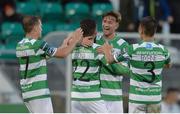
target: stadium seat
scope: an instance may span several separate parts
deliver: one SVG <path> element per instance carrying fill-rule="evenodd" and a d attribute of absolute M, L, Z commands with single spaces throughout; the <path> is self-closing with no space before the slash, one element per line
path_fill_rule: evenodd
<path fill-rule="evenodd" d="M 6 37 L 6 44 L 4 46 L 5 51 L 3 51 L 3 54 L 2 52 L 0 58 L 7 59 L 15 59 L 16 58 L 15 51 L 17 43 L 23 38 L 23 34 L 22 31 L 18 31 L 14 33 L 10 33 L 12 34 L 8 36 L 10 37 Z M 20 30 L 20 28 L 15 28 L 18 30 Z M 19 24 L 14 24 L 17 25 Z"/>
<path fill-rule="evenodd" d="M 16 45 L 13 41 L 12 43 L 8 43 L 5 45 L 1 45 L 0 48 L 0 59 L 4 59 L 2 60 L 7 59 L 15 59 L 16 58 L 15 49 L 17 42 Z M 12 44 L 13 42 L 13 46 Z"/>
<path fill-rule="evenodd" d="M 2 32 L 2 39 L 6 39 L 4 40 L 11 38 L 17 39 L 21 39 L 22 38 L 24 33 L 22 27 L 23 26 L 19 23 L 13 23 L 7 22 L 2 24 L 2 30 L 1 28 Z"/>
<path fill-rule="evenodd" d="M 77 21 L 79 21 L 85 18 L 88 18 L 90 15 L 90 9 L 88 5 L 84 3 L 68 3 L 67 5 L 66 3 L 65 9 L 66 19 L 74 22 Z"/>
<path fill-rule="evenodd" d="M 78 29 L 79 23 L 65 24 L 67 23 L 60 23 L 62 24 L 57 24 L 55 28 L 57 32 L 58 31 L 74 31 L 77 27 Z"/>
<path fill-rule="evenodd" d="M 51 3 L 45 2 L 41 4 L 40 4 L 39 8 L 40 6 L 40 13 L 43 21 L 46 22 L 57 22 L 64 21 L 63 16 L 64 18 L 63 13 L 62 6 L 58 3 Z"/>
<path fill-rule="evenodd" d="M 98 22 L 97 23 L 97 30 L 100 32 L 102 32 L 102 22 L 100 21 Z"/>
<path fill-rule="evenodd" d="M 94 5 L 93 3 L 92 10 L 92 14 L 93 18 L 97 20 L 101 20 L 102 15 L 107 12 L 110 11 L 114 10 L 113 9 L 113 8 L 112 4 L 108 3 L 95 3 Z"/>
<path fill-rule="evenodd" d="M 23 39 L 23 37 L 19 38 L 10 38 L 6 39 L 6 41 L 5 48 L 10 49 L 15 49 L 16 46 L 19 41 Z"/>
<path fill-rule="evenodd" d="M 40 2 L 59 2 L 61 0 L 40 0 Z"/>
<path fill-rule="evenodd" d="M 5 46 L 2 44 L 0 44 L 0 53 L 1 55 L 1 50 L 5 49 Z"/>
<path fill-rule="evenodd" d="M 22 13 L 20 14 L 33 15 L 37 14 L 37 9 L 38 5 L 33 3 L 34 2 L 21 2 L 17 3 L 17 12 Z"/>
<path fill-rule="evenodd" d="M 42 36 L 44 36 L 48 34 L 48 33 L 53 31 L 54 29 L 54 25 L 50 23 L 44 23 L 42 26 Z"/>

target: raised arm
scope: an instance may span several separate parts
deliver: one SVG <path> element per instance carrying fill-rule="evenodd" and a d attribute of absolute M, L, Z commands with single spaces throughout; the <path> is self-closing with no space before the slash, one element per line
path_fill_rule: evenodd
<path fill-rule="evenodd" d="M 83 32 L 81 28 L 78 28 L 75 32 L 70 35 L 72 36 L 70 36 L 64 40 L 63 44 L 59 47 L 58 46 L 57 50 L 55 54 L 55 57 L 62 58 L 66 57 L 70 52 L 71 54 L 71 52 L 79 41 L 82 39 Z"/>

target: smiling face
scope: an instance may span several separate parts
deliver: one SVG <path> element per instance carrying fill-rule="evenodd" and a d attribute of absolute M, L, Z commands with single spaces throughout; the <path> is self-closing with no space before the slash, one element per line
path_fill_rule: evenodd
<path fill-rule="evenodd" d="M 109 36 L 115 33 L 115 32 L 119 25 L 118 22 L 117 22 L 115 17 L 108 15 L 109 16 L 105 16 L 102 21 L 102 24 L 103 32 L 105 36 Z"/>

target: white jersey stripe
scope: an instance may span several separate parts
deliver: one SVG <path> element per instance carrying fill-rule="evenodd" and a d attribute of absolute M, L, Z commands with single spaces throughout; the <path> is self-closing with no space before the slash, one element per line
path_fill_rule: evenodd
<path fill-rule="evenodd" d="M 50 93 L 49 89 L 38 89 L 40 90 L 36 90 L 22 93 L 23 98 L 25 99 L 39 96 L 44 95 L 50 94 Z"/>
<path fill-rule="evenodd" d="M 22 57 L 35 55 L 35 53 L 33 49 L 28 49 L 30 50 L 17 51 L 16 52 L 16 56 L 18 57 Z"/>
<path fill-rule="evenodd" d="M 100 80 L 111 81 L 122 81 L 122 78 L 124 77 L 120 76 L 116 76 L 104 74 L 100 74 Z"/>
<path fill-rule="evenodd" d="M 142 75 L 152 75 L 152 73 L 147 71 L 150 69 L 142 69 L 136 68 L 131 66 L 130 68 L 132 71 L 134 73 Z M 162 71 L 162 68 L 158 69 L 154 69 L 153 72 L 157 75 L 161 75 Z"/>
<path fill-rule="evenodd" d="M 132 60 L 138 61 L 151 61 L 149 60 L 153 58 L 153 62 L 160 61 L 162 61 L 166 59 L 165 56 L 161 55 L 157 55 L 153 56 L 152 54 L 152 58 L 148 58 L 148 55 L 146 59 L 144 59 L 140 56 L 142 55 L 138 55 L 134 54 L 132 56 Z M 151 56 L 150 54 L 149 56 Z M 142 59 L 143 59 L 144 60 L 142 60 Z"/>
<path fill-rule="evenodd" d="M 42 59 L 44 60 L 38 61 L 40 62 L 30 63 L 28 66 L 28 70 L 31 70 L 36 69 L 42 66 L 46 66 L 46 60 Z M 26 68 L 26 64 L 21 64 L 20 67 L 20 71 L 24 71 Z"/>
<path fill-rule="evenodd" d="M 42 75 L 37 75 L 34 77 L 25 79 L 21 79 L 20 82 L 21 85 L 27 85 L 35 82 L 42 81 L 46 81 L 47 79 L 47 75 L 45 74 L 40 74 Z"/>
<path fill-rule="evenodd" d="M 89 67 L 89 68 L 86 73 L 97 73 L 99 69 L 99 67 Z M 75 72 L 78 73 L 84 73 L 87 68 L 88 67 L 77 67 Z M 72 68 L 75 69 L 75 67 Z"/>
<path fill-rule="evenodd" d="M 151 44 L 153 48 L 162 48 L 160 49 L 164 50 L 164 46 L 155 44 L 156 43 L 150 42 L 152 43 L 148 42 L 143 42 L 143 43 L 139 45 L 140 44 L 133 44 L 133 50 L 137 50 L 135 49 L 140 48 L 146 47 L 146 44 L 149 43 Z"/>
<path fill-rule="evenodd" d="M 158 82 L 154 84 L 152 84 L 145 82 L 141 82 L 131 79 L 130 80 L 130 85 L 142 88 L 147 88 L 160 87 L 162 86 L 162 81 Z"/>
<path fill-rule="evenodd" d="M 101 94 L 112 95 L 122 95 L 122 90 L 120 89 L 109 89 L 101 88 Z"/>
<path fill-rule="evenodd" d="M 80 92 L 76 92 L 72 91 L 71 93 L 71 97 L 74 98 L 82 98 L 80 99 L 87 98 L 100 98 L 101 97 L 100 92 L 84 92 L 86 93 Z"/>
<path fill-rule="evenodd" d="M 94 60 L 94 57 L 95 59 L 94 53 L 89 53 L 85 52 L 87 53 L 83 52 L 85 53 L 81 52 L 82 53 L 77 52 L 73 52 L 72 55 L 72 59 L 87 59 Z"/>
<path fill-rule="evenodd" d="M 117 42 L 119 45 L 120 47 L 125 41 L 122 39 L 118 40 Z"/>
<path fill-rule="evenodd" d="M 36 55 L 39 55 L 44 54 L 44 51 L 41 49 L 39 49 L 36 53 Z"/>
<path fill-rule="evenodd" d="M 130 93 L 129 98 L 130 100 L 139 101 L 160 101 L 161 99 L 161 95 L 138 95 Z"/>
<path fill-rule="evenodd" d="M 85 81 L 75 80 L 77 81 L 73 81 L 73 84 L 77 86 L 85 86 L 98 85 L 100 84 L 100 81 L 99 80 L 86 82 Z"/>

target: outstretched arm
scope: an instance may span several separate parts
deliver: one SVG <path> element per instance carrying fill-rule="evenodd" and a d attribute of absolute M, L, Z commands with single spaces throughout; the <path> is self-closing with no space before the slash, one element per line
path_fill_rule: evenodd
<path fill-rule="evenodd" d="M 101 57 L 103 58 L 99 60 L 102 62 L 103 67 L 110 71 L 113 75 L 117 75 L 130 76 L 130 71 L 129 67 L 125 66 L 120 63 L 117 63 L 107 64 L 107 62 L 105 58 L 106 57 Z"/>
<path fill-rule="evenodd" d="M 112 52 L 113 47 L 107 43 L 105 43 L 105 44 L 97 49 L 98 53 L 103 53 L 104 54 L 108 64 L 114 63 L 114 62 L 118 63 L 123 61 L 127 61 L 131 58 L 130 57 L 128 53 L 128 51 L 122 50 L 124 51 L 119 50 L 121 51 L 116 51 Z"/>
<path fill-rule="evenodd" d="M 110 67 L 114 70 L 113 71 L 120 75 L 130 76 L 130 71 L 129 67 L 125 66 L 120 63 L 115 63 L 117 64 L 110 64 L 109 67 Z"/>

